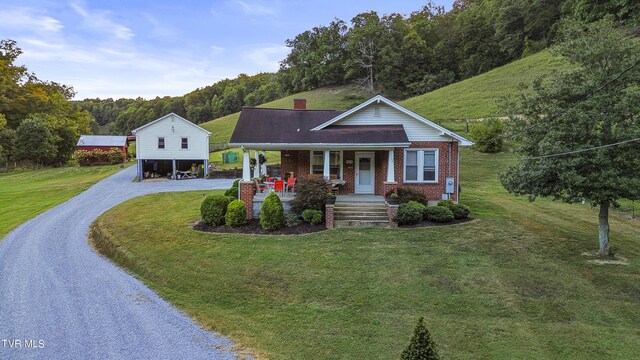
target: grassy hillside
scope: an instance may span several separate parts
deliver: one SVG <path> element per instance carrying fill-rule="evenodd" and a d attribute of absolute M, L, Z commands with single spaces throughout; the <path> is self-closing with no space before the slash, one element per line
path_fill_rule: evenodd
<path fill-rule="evenodd" d="M 470 119 L 504 115 L 498 111 L 498 102 L 502 97 L 515 93 L 520 83 L 530 83 L 539 76 L 551 73 L 555 70 L 561 70 L 570 67 L 565 59 L 553 56 L 546 50 L 474 77 L 436 90 L 429 93 L 404 100 L 400 102 L 401 105 L 431 120 L 438 121 L 453 119 L 465 119 L 467 115 Z"/>
<path fill-rule="evenodd" d="M 258 106 L 268 108 L 293 108 L 293 98 L 303 98 L 307 99 L 307 109 L 344 109 L 358 104 L 369 97 L 357 87 L 353 86 L 343 86 L 341 87 L 329 87 L 298 93 Z M 210 143 L 216 143 L 228 141 L 231 136 L 240 113 L 238 112 L 199 125 L 212 132 Z"/>
<path fill-rule="evenodd" d="M 92 233 L 102 252 L 139 277 L 154 290 L 209 329 L 215 330 L 268 359 L 397 359 L 409 340 L 417 318 L 423 315 L 444 359 L 636 359 L 640 348 L 640 243 L 640 223 L 624 213 L 613 212 L 610 221 L 613 248 L 629 260 L 627 265 L 596 265 L 588 254 L 597 249 L 597 210 L 587 205 L 569 205 L 544 199 L 532 203 L 505 193 L 495 174 L 514 159 L 508 154 L 485 155 L 464 148 L 462 156 L 462 201 L 471 207 L 476 220 L 462 225 L 412 229 L 338 229 L 300 236 L 263 236 L 196 232 L 187 227 L 198 219 L 202 192 L 159 194 L 131 200 L 113 209 L 98 219 Z"/>
<path fill-rule="evenodd" d="M 399 104 L 431 120 L 441 122 L 446 120 L 465 119 L 468 114 L 470 119 L 501 115 L 498 110 L 498 102 L 503 96 L 515 93 L 520 83 L 529 83 L 539 76 L 550 73 L 555 70 L 565 69 L 569 66 L 565 59 L 553 56 L 547 51 L 543 51 L 477 76 L 442 88 L 429 93 L 404 100 Z M 260 106 L 271 108 L 292 108 L 294 98 L 307 98 L 308 109 L 344 109 L 358 104 L 371 96 L 353 86 L 316 89 L 292 95 Z M 211 142 L 216 143 L 228 141 L 232 133 L 240 113 L 235 113 L 230 115 L 201 124 L 201 126 L 212 132 Z M 445 126 L 461 127 L 454 123 L 444 123 Z"/>
<path fill-rule="evenodd" d="M 103 178 L 115 173 L 121 168 L 117 165 L 110 166 L 82 167 L 72 167 L 16 171 L 5 174 L 0 174 L 0 221 L 0 239 L 4 237 L 8 232 L 27 220 L 75 196 Z"/>

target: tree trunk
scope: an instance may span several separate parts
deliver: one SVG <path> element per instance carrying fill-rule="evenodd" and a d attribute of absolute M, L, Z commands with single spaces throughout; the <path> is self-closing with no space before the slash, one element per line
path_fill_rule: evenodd
<path fill-rule="evenodd" d="M 610 252 L 609 239 L 609 225 L 608 221 L 609 209 L 609 201 L 604 201 L 600 204 L 598 234 L 599 232 L 599 255 L 609 256 Z"/>

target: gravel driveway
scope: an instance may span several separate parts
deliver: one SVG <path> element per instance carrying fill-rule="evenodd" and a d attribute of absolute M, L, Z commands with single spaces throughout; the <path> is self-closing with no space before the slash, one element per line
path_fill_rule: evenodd
<path fill-rule="evenodd" d="M 146 194 L 161 192 L 229 188 L 232 180 L 198 180 L 134 183 L 135 167 L 130 167 L 101 181 L 83 193 L 23 224 L 0 241 L 0 359 L 234 359 L 233 343 L 226 338 L 200 329 L 193 321 L 163 300 L 139 281 L 97 254 L 88 244 L 86 236 L 89 226 L 101 213 L 126 200 Z"/>

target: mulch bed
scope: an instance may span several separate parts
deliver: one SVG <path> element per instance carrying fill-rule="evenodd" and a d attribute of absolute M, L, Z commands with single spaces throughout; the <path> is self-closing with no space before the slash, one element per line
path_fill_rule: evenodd
<path fill-rule="evenodd" d="M 248 220 L 248 224 L 240 227 L 234 228 L 224 226 L 210 226 L 202 221 L 200 221 L 193 226 L 194 230 L 206 232 L 219 233 L 248 234 L 277 235 L 297 235 L 317 232 L 326 230 L 325 224 L 314 225 L 304 222 L 298 225 L 290 227 L 286 227 L 273 231 L 269 231 L 262 228 L 258 219 Z"/>
<path fill-rule="evenodd" d="M 462 219 L 455 219 L 451 222 L 443 223 L 428 221 L 424 220 L 416 224 L 399 225 L 399 228 L 419 228 L 423 227 L 440 226 L 454 225 L 469 222 L 474 220 L 475 219 L 468 217 L 470 218 Z"/>

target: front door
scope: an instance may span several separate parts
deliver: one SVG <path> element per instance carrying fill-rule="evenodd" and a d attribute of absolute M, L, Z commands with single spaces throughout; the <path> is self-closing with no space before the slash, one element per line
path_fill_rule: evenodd
<path fill-rule="evenodd" d="M 360 194 L 374 194 L 374 178 L 375 180 L 374 171 L 374 153 L 370 152 L 357 152 L 355 155 L 355 160 L 356 164 L 355 169 L 355 193 Z"/>

